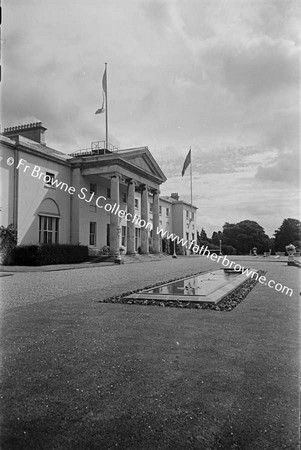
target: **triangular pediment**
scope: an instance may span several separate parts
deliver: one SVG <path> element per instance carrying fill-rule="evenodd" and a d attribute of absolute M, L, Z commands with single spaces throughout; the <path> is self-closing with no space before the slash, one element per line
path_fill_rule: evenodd
<path fill-rule="evenodd" d="M 147 147 L 143 147 L 145 148 L 133 149 L 125 150 L 118 152 L 118 155 L 131 164 L 135 166 L 156 177 L 160 178 L 163 182 L 167 180 L 163 172 L 159 166 L 150 152 Z"/>
<path fill-rule="evenodd" d="M 156 174 L 151 166 L 150 165 L 148 160 L 147 162 L 147 158 L 139 156 L 135 157 L 127 159 L 129 161 L 133 164 L 145 170 L 154 174 Z"/>

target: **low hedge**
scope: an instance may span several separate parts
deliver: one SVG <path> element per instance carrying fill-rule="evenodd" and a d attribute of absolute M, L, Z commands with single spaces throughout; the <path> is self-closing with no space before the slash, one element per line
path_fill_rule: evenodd
<path fill-rule="evenodd" d="M 17 246 L 12 250 L 11 257 L 12 257 L 10 265 L 16 265 L 35 266 L 57 264 L 69 264 L 82 262 L 88 259 L 88 247 L 81 245 L 57 244 L 44 244 L 42 245 L 23 245 Z"/>

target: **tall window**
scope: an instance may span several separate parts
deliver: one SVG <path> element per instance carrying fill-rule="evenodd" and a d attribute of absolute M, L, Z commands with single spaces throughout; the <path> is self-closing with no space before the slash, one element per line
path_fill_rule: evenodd
<path fill-rule="evenodd" d="M 94 246 L 96 246 L 96 222 L 90 222 L 90 226 L 89 241 L 89 245 Z"/>
<path fill-rule="evenodd" d="M 192 212 L 191 215 L 192 220 L 194 220 L 195 216 L 194 212 Z"/>
<path fill-rule="evenodd" d="M 39 216 L 39 243 L 50 244 L 57 244 L 59 241 L 59 219 L 55 217 L 41 216 Z"/>
<path fill-rule="evenodd" d="M 138 209 L 139 205 L 138 199 L 135 199 L 135 208 Z"/>
<path fill-rule="evenodd" d="M 126 246 L 126 226 L 122 226 L 122 235 L 121 244 L 122 246 Z"/>
<path fill-rule="evenodd" d="M 91 193 L 97 194 L 97 184 L 91 183 L 90 184 L 90 194 L 93 194 Z"/>
<path fill-rule="evenodd" d="M 189 217 L 189 212 L 190 211 L 186 210 L 186 218 L 188 221 Z"/>
<path fill-rule="evenodd" d="M 138 251 L 138 248 L 140 244 L 140 228 L 135 228 L 135 251 Z"/>
<path fill-rule="evenodd" d="M 149 210 L 152 214 L 153 210 L 153 203 L 149 203 Z"/>
<path fill-rule="evenodd" d="M 108 199 L 111 198 L 111 189 L 109 188 L 107 188 L 107 197 Z"/>
<path fill-rule="evenodd" d="M 166 208 L 166 216 L 169 217 L 169 208 Z"/>
<path fill-rule="evenodd" d="M 159 215 L 162 215 L 162 207 L 163 206 L 159 205 Z"/>
<path fill-rule="evenodd" d="M 122 193 L 122 202 L 125 203 L 127 202 L 127 197 L 126 193 Z"/>
<path fill-rule="evenodd" d="M 108 223 L 107 226 L 107 245 L 109 248 L 110 244 L 110 223 Z"/>

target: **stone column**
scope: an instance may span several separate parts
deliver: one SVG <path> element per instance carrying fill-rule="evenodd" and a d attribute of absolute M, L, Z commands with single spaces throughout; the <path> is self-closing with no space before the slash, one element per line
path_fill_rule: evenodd
<path fill-rule="evenodd" d="M 75 195 L 71 195 L 71 199 L 70 230 L 70 240 L 71 244 L 77 245 L 80 241 L 80 206 L 79 202 L 84 200 L 78 199 L 78 194 L 73 194 Z M 72 171 L 71 179 L 72 185 L 76 189 L 76 193 L 79 193 L 81 188 L 80 183 L 81 175 L 81 171 L 79 167 L 75 167 Z"/>
<path fill-rule="evenodd" d="M 141 219 L 145 221 L 145 226 L 148 222 L 149 205 L 148 198 L 148 190 L 147 186 L 144 186 L 142 190 L 141 203 Z M 145 254 L 149 253 L 149 229 L 142 225 L 141 230 L 141 253 Z"/>
<path fill-rule="evenodd" d="M 110 213 L 110 254 L 113 256 L 119 256 L 119 250 L 120 244 L 118 235 L 117 230 L 118 225 L 119 227 L 119 219 L 118 214 Z M 111 193 L 112 207 L 116 202 L 116 206 L 114 209 L 116 210 L 119 203 L 119 175 L 116 174 L 111 177 Z"/>
<path fill-rule="evenodd" d="M 131 214 L 131 217 L 134 218 L 135 212 L 135 183 L 132 179 L 128 180 L 127 201 L 128 199 L 127 208 L 127 213 Z M 135 252 L 135 224 L 131 221 L 133 220 L 129 220 L 128 222 L 127 220 L 127 254 L 134 254 Z"/>
<path fill-rule="evenodd" d="M 159 194 L 158 190 L 155 190 L 153 194 L 153 252 L 156 253 L 160 253 L 160 235 L 157 234 L 157 227 L 159 230 Z"/>

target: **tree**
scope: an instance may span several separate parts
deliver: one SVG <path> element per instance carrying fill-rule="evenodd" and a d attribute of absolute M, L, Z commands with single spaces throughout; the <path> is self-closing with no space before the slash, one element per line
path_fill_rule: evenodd
<path fill-rule="evenodd" d="M 265 234 L 264 230 L 257 222 L 248 220 L 244 220 L 236 224 L 230 224 L 227 221 L 223 227 L 223 244 L 232 246 L 237 249 L 239 254 L 244 254 L 248 253 L 253 247 L 257 247 L 258 253 L 262 253 L 270 249 L 270 241 L 269 237 Z"/>
<path fill-rule="evenodd" d="M 224 226 L 223 227 L 223 233 L 222 231 L 223 237 L 223 243 L 226 245 L 231 245 L 235 247 L 236 240 L 237 234 L 236 224 L 225 222 Z"/>
<path fill-rule="evenodd" d="M 213 244 L 219 246 L 220 242 L 220 240 L 223 240 L 223 233 L 220 231 L 216 232 L 214 231 L 212 235 L 212 238 L 211 239 Z"/>
<path fill-rule="evenodd" d="M 204 228 L 202 228 L 200 234 L 200 238 L 202 241 L 206 241 L 208 242 L 211 240 L 207 237 L 206 230 L 205 232 Z"/>
<path fill-rule="evenodd" d="M 275 251 L 285 251 L 285 246 L 292 244 L 296 246 L 300 246 L 301 234 L 301 223 L 298 219 L 288 218 L 283 220 L 283 222 L 279 229 L 276 230 L 274 234 L 275 238 Z"/>
<path fill-rule="evenodd" d="M 273 237 L 271 238 L 270 239 L 270 246 L 271 254 L 273 254 L 274 256 L 275 252 L 275 238 Z"/>
<path fill-rule="evenodd" d="M 202 245 L 207 246 L 209 246 L 211 242 L 211 241 L 207 236 L 206 232 L 205 232 L 204 228 L 202 228 L 200 234 L 198 231 L 197 234 L 197 244 L 201 247 Z"/>

